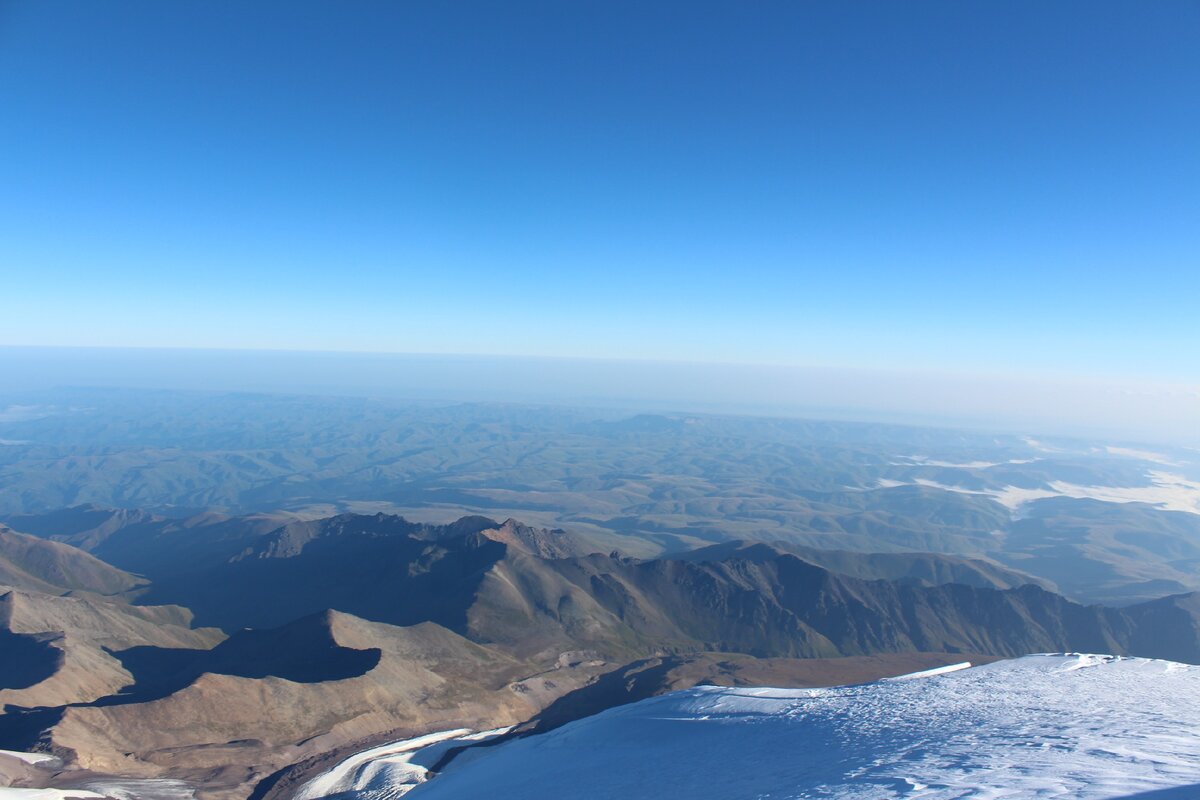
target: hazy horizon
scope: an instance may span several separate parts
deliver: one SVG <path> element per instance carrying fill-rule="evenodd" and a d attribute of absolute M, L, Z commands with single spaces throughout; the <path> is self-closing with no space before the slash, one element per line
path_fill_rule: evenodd
<path fill-rule="evenodd" d="M 1099 380 L 1048 380 L 1043 376 L 986 376 L 907 370 L 877 370 L 634 360 L 429 354 L 129 348 L 0 347 L 0 369 L 5 377 L 0 393 L 49 390 L 62 387 L 229 391 L 379 397 L 422 401 L 484 401 L 625 409 L 632 411 L 687 412 L 834 419 L 1035 434 L 1089 437 L 1200 447 L 1200 430 L 1192 425 L 1200 403 L 1200 389 L 1162 384 L 1140 390 Z"/>

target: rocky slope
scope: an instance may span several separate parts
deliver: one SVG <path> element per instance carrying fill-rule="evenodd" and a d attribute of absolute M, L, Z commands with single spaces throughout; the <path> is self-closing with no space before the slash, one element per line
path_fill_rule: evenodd
<path fill-rule="evenodd" d="M 37 691 L 38 704 L 55 707 L 25 711 L 10 706 L 0 717 L 0 741 L 15 749 L 44 749 L 61 756 L 75 769 L 132 777 L 170 776 L 204 788 L 209 797 L 245 797 L 255 785 L 283 767 L 386 734 L 420 731 L 446 724 L 474 729 L 521 723 L 562 694 L 579 688 L 612 665 L 585 658 L 565 658 L 537 667 L 468 640 L 431 622 L 405 627 L 369 622 L 338 612 L 324 612 L 272 630 L 240 632 L 211 648 L 170 646 L 202 641 L 170 642 L 165 646 L 140 645 L 105 652 L 113 662 L 70 696 L 50 679 L 10 698 L 29 701 Z"/>
<path fill-rule="evenodd" d="M 171 606 L 136 606 L 87 597 L 66 597 L 10 590 L 0 593 L 0 633 L 6 640 L 6 669 L 39 678 L 35 681 L 15 680 L 0 686 L 0 706 L 49 707 L 96 700 L 116 693 L 135 681 L 114 652 L 140 646 L 167 648 L 209 648 L 225 637 L 218 629 L 192 629 L 190 611 Z"/>

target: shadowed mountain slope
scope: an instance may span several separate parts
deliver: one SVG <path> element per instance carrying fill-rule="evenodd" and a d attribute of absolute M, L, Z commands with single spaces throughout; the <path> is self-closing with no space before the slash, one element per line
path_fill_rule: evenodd
<path fill-rule="evenodd" d="M 343 647 L 337 643 L 333 628 L 333 611 L 302 618 L 279 628 L 263 630 L 248 629 L 237 632 L 211 649 L 184 649 L 141 646 L 115 652 L 122 665 L 133 677 L 133 685 L 114 699 L 123 702 L 141 702 L 166 696 L 188 685 L 205 673 L 254 678 L 273 676 L 300 683 L 314 683 L 343 680 L 365 674 L 379 663 L 381 651 L 376 647 L 361 649 Z"/>
<path fill-rule="evenodd" d="M 868 579 L 818 566 L 783 548 L 757 544 L 719 546 L 678 558 L 639 560 L 601 554 L 571 555 L 582 547 L 568 534 L 472 516 L 444 526 L 414 524 L 394 515 L 343 515 L 307 522 L 293 522 L 242 542 L 228 558 L 170 563 L 141 601 L 188 606 L 199 622 L 234 631 L 244 627 L 269 628 L 330 608 L 393 626 L 432 622 L 523 659 L 546 659 L 568 650 L 591 649 L 610 659 L 625 660 L 664 652 L 733 651 L 764 657 L 829 657 L 887 652 L 935 651 L 1017 655 L 1029 652 L 1076 650 L 1156 655 L 1181 647 L 1144 632 L 1134 639 L 1138 625 L 1163 618 L 1166 612 L 1082 606 L 1032 584 L 998 590 L 988 585 L 1024 583 L 1022 575 L 983 560 L 922 554 L 870 554 L 807 552 L 814 559 L 865 575 L 899 579 Z M 1190 656 L 1185 644 L 1182 660 L 1200 660 L 1200 650 Z"/>
<path fill-rule="evenodd" d="M 144 580 L 116 568 L 73 546 L 19 533 L 0 524 L 0 586 L 52 594 L 65 594 L 71 592 L 87 592 L 99 595 L 124 595 L 145 584 Z"/>
<path fill-rule="evenodd" d="M 1054 586 L 1047 581 L 1002 565 L 989 559 L 930 553 L 908 552 L 869 553 L 843 550 L 826 550 L 783 542 L 767 543 L 739 540 L 706 547 L 673 557 L 683 560 L 719 561 L 734 557 L 750 560 L 771 560 L 783 553 L 789 553 L 813 564 L 843 575 L 865 579 L 910 580 L 929 585 L 958 583 L 979 587 L 1006 589 L 1031 584 L 1053 590 Z"/>
<path fill-rule="evenodd" d="M 1127 651 L 1132 620 L 1107 608 L 1081 606 L 1032 585 L 1003 591 L 952 584 L 929 587 L 908 582 L 868 581 L 832 573 L 787 553 L 768 560 L 727 559 L 717 563 L 665 560 L 641 562 L 595 557 L 549 562 L 554 571 L 596 603 L 606 615 L 586 614 L 590 620 L 620 620 L 595 634 L 595 639 L 622 637 L 667 648 L 745 652 L 753 655 L 821 657 L 907 651 L 973 652 L 1002 655 L 1053 650 Z M 534 608 L 553 608 L 553 596 L 528 600 Z"/>
<path fill-rule="evenodd" d="M 1200 591 L 1186 594 L 1171 596 L 1128 607 L 1122 610 L 1134 621 L 1130 642 L 1130 650 L 1152 652 L 1156 657 L 1190 663 L 1198 663 L 1197 655 L 1200 651 Z"/>
<path fill-rule="evenodd" d="M 25 670 L 32 670 L 40 680 L 0 684 L 0 706 L 53 706 L 90 701 L 113 694 L 134 681 L 132 675 L 112 652 L 139 646 L 208 649 L 225 637 L 217 630 L 191 628 L 191 614 L 182 608 L 134 606 L 87 597 L 64 597 L 12 590 L 0 595 L 0 631 L 45 645 L 35 648 L 26 643 L 20 651 L 5 649 L 5 659 L 21 659 Z M 44 666 L 49 663 L 46 646 L 56 651 L 52 671 Z"/>
<path fill-rule="evenodd" d="M 162 560 L 150 574 L 154 582 L 141 602 L 187 605 L 202 624 L 214 624 L 229 630 L 278 626 L 298 617 L 332 608 L 361 617 L 397 625 L 432 621 L 454 630 L 466 630 L 468 611 L 479 584 L 493 565 L 511 552 L 539 559 L 565 557 L 589 550 L 583 542 L 567 532 L 534 528 L 511 520 L 501 523 L 482 517 L 466 517 L 448 525 L 415 524 L 398 516 L 345 514 L 318 520 L 293 522 L 268 532 L 209 545 L 207 558 Z"/>
<path fill-rule="evenodd" d="M 169 522 L 168 518 L 139 509 L 110 508 L 91 504 L 83 504 L 38 514 L 11 514 L 6 519 L 14 528 L 41 537 L 64 542 L 88 551 L 94 551 L 119 532 Z"/>

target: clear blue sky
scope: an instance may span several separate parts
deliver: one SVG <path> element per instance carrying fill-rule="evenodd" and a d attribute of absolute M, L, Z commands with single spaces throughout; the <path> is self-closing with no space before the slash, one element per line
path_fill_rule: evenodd
<path fill-rule="evenodd" d="M 753 3 L 543 2 L 76 2 L 0 0 L 0 344 L 145 345 L 599 356 L 988 371 L 1042 371 L 1200 381 L 1200 4 L 1193 2 L 759 2 Z"/>

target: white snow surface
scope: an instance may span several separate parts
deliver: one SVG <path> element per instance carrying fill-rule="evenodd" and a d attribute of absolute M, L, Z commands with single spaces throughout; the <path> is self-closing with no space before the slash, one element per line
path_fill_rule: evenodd
<path fill-rule="evenodd" d="M 565 797 L 623 800 L 782 800 L 790 798 L 874 799 L 895 798 L 1014 800 L 1021 798 L 1071 798 L 1077 800 L 1144 797 L 1148 800 L 1200 799 L 1200 668 L 1164 661 L 1106 656 L 1062 654 L 1033 656 L 911 680 L 887 680 L 863 685 L 822 689 L 697 688 L 618 707 L 547 733 L 487 748 L 413 789 L 410 800 L 561 800 Z"/>
<path fill-rule="evenodd" d="M 61 760 L 51 754 L 6 750 L 0 749 L 0 756 L 12 758 L 31 765 L 48 764 L 57 764 Z"/>
<path fill-rule="evenodd" d="M 459 745 L 487 740 L 506 733 L 511 728 L 501 728 L 474 733 L 467 729 L 448 730 L 393 742 L 356 753 L 339 762 L 336 766 L 306 782 L 294 796 L 292 800 L 317 800 L 328 797 L 352 797 L 358 800 L 391 800 L 402 796 L 427 779 L 428 769 L 446 750 Z"/>
<path fill-rule="evenodd" d="M 90 796 L 99 796 L 121 800 L 195 800 L 195 788 L 182 780 L 155 778 L 117 778 L 113 777 L 84 782 L 80 786 L 87 791 L 83 794 Z"/>
<path fill-rule="evenodd" d="M 69 800 L 73 798 L 83 798 L 89 800 L 105 796 L 91 791 L 77 789 L 30 788 L 0 787 L 0 800 Z"/>

